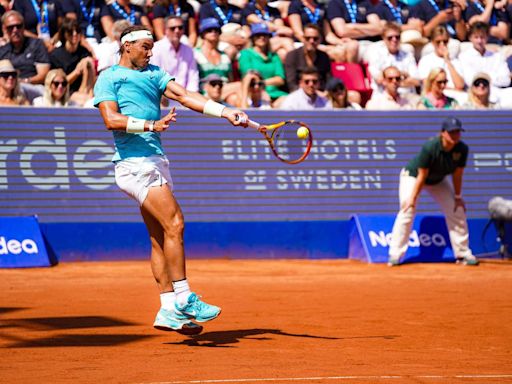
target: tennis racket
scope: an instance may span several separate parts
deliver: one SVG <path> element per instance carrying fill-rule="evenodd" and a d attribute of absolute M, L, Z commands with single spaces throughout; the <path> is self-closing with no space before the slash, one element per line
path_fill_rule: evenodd
<path fill-rule="evenodd" d="M 256 129 L 262 133 L 269 144 L 274 155 L 281 161 L 290 164 L 296 164 L 305 160 L 310 152 L 313 141 L 312 133 L 309 127 L 303 122 L 291 120 L 269 125 L 263 125 L 249 119 L 248 126 Z"/>

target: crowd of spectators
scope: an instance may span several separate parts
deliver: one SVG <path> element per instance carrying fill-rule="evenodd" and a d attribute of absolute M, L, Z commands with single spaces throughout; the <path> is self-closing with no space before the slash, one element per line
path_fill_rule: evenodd
<path fill-rule="evenodd" d="M 266 0 L 0 0 L 0 105 L 29 105 L 45 107 L 92 107 L 93 89 L 98 74 L 119 61 L 120 33 L 129 25 L 143 25 L 152 31 L 155 39 L 151 63 L 160 66 L 188 90 L 200 92 L 215 101 L 239 108 L 316 109 L 465 109 L 512 108 L 511 68 L 512 64 L 512 0 L 279 0 L 270 2 Z M 342 74 L 335 69 L 338 63 L 345 63 L 347 70 Z M 162 106 L 170 106 L 169 100 L 162 100 Z"/>

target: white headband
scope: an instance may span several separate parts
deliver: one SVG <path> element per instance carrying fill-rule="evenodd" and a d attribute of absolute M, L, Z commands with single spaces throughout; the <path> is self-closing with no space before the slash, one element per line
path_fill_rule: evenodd
<path fill-rule="evenodd" d="M 131 42 L 136 41 L 142 39 L 149 39 L 153 40 L 153 37 L 151 33 L 147 30 L 136 30 L 138 31 L 133 31 L 127 34 L 122 37 L 121 42 L 123 44 L 126 42 Z"/>

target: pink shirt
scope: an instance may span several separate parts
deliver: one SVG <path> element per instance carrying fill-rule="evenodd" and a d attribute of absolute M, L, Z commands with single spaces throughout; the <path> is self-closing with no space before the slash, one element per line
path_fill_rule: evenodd
<path fill-rule="evenodd" d="M 178 51 L 176 51 L 166 36 L 155 43 L 152 51 L 153 55 L 150 60 L 151 64 L 157 65 L 174 77 L 176 82 L 188 90 L 197 92 L 199 89 L 199 76 L 197 67 L 192 48 L 187 45 L 180 43 Z"/>

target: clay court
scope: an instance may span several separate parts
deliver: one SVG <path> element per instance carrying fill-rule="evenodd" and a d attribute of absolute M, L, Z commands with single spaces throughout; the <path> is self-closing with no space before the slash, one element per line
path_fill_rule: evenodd
<path fill-rule="evenodd" d="M 224 310 L 219 318 L 206 324 L 202 334 L 194 337 L 154 330 L 151 324 L 160 304 L 148 262 L 110 262 L 64 263 L 52 268 L 0 270 L 1 333 L 0 342 L 0 382 L 5 383 L 268 383 L 497 383 L 512 382 L 512 262 L 486 260 L 477 268 L 446 264 L 417 264 L 393 268 L 344 260 L 282 260 L 272 261 L 190 260 L 188 270 L 193 289 L 202 294 L 205 300 L 221 306 Z"/>

